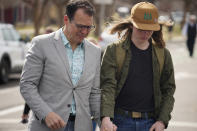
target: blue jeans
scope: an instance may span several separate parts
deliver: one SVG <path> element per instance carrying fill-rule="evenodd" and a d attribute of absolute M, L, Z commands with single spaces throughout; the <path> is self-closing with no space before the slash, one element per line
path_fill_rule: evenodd
<path fill-rule="evenodd" d="M 66 122 L 66 126 L 64 130 L 65 131 L 74 131 L 74 127 L 75 121 L 72 121 L 68 120 L 67 124 Z"/>
<path fill-rule="evenodd" d="M 93 127 L 93 131 L 97 130 L 96 129 L 97 124 L 93 119 L 92 121 Z"/>
<path fill-rule="evenodd" d="M 68 120 L 67 124 L 64 130 L 65 131 L 74 131 L 74 123 L 76 122 Z M 96 122 L 94 121 L 92 121 L 93 127 L 93 131 L 97 130 L 96 129 Z"/>
<path fill-rule="evenodd" d="M 133 118 L 127 116 L 123 116 L 118 114 L 115 114 L 113 122 L 117 127 L 117 131 L 149 131 L 149 130 L 151 127 L 155 122 L 155 120 L 154 119 L 144 118 L 133 119 Z"/>

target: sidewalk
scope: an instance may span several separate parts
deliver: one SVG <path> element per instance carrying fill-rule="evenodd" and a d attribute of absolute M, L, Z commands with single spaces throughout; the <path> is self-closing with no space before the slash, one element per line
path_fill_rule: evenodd
<path fill-rule="evenodd" d="M 197 97 L 197 90 L 196 86 L 197 82 L 197 45 L 195 45 L 194 53 L 194 57 L 189 57 L 189 54 L 186 45 L 186 40 L 185 38 L 180 36 L 181 37 L 176 37 L 172 39 L 172 41 L 167 42 L 167 49 L 168 47 L 171 53 L 174 65 L 175 73 L 176 87 L 175 96 L 175 103 L 174 108 L 172 114 L 172 119 L 170 122 L 169 127 L 166 131 L 197 131 L 197 103 L 196 105 Z"/>

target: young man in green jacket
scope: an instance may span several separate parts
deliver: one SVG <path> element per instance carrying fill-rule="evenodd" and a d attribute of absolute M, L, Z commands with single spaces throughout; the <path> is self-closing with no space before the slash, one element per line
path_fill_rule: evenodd
<path fill-rule="evenodd" d="M 173 95 L 175 91 L 174 69 L 170 53 L 165 47 L 165 43 L 163 40 L 162 32 L 158 20 L 158 10 L 153 4 L 146 2 L 141 2 L 133 6 L 130 18 L 117 24 L 112 28 L 111 33 L 117 33 L 121 36 L 121 40 L 108 46 L 103 57 L 101 69 L 101 87 L 102 91 L 101 104 L 101 116 L 102 118 L 101 131 L 116 131 L 114 130 L 123 131 L 162 131 L 166 128 L 171 117 L 170 113 L 172 112 L 174 101 Z"/>

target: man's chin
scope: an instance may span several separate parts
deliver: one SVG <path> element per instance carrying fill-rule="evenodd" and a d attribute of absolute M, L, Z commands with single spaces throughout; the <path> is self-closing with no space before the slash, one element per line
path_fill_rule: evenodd
<path fill-rule="evenodd" d="M 78 41 L 78 43 L 82 43 L 84 39 L 85 38 L 80 38 Z"/>
<path fill-rule="evenodd" d="M 82 40 L 81 40 L 77 42 L 78 44 L 78 45 L 82 43 L 84 41 Z"/>

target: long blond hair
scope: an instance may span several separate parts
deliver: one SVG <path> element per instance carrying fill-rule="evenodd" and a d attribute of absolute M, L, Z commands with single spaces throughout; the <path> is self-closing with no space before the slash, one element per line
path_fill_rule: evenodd
<path fill-rule="evenodd" d="M 127 19 L 125 20 L 119 21 L 114 23 L 110 31 L 110 34 L 113 34 L 118 33 L 118 37 L 123 39 L 127 39 L 125 38 L 129 37 L 130 34 L 132 34 L 132 27 L 133 25 L 129 19 Z M 159 31 L 154 31 L 151 37 L 154 42 L 158 47 L 163 48 L 165 47 L 165 43 L 163 37 L 162 29 L 162 25 L 159 26 L 161 27 Z"/>

